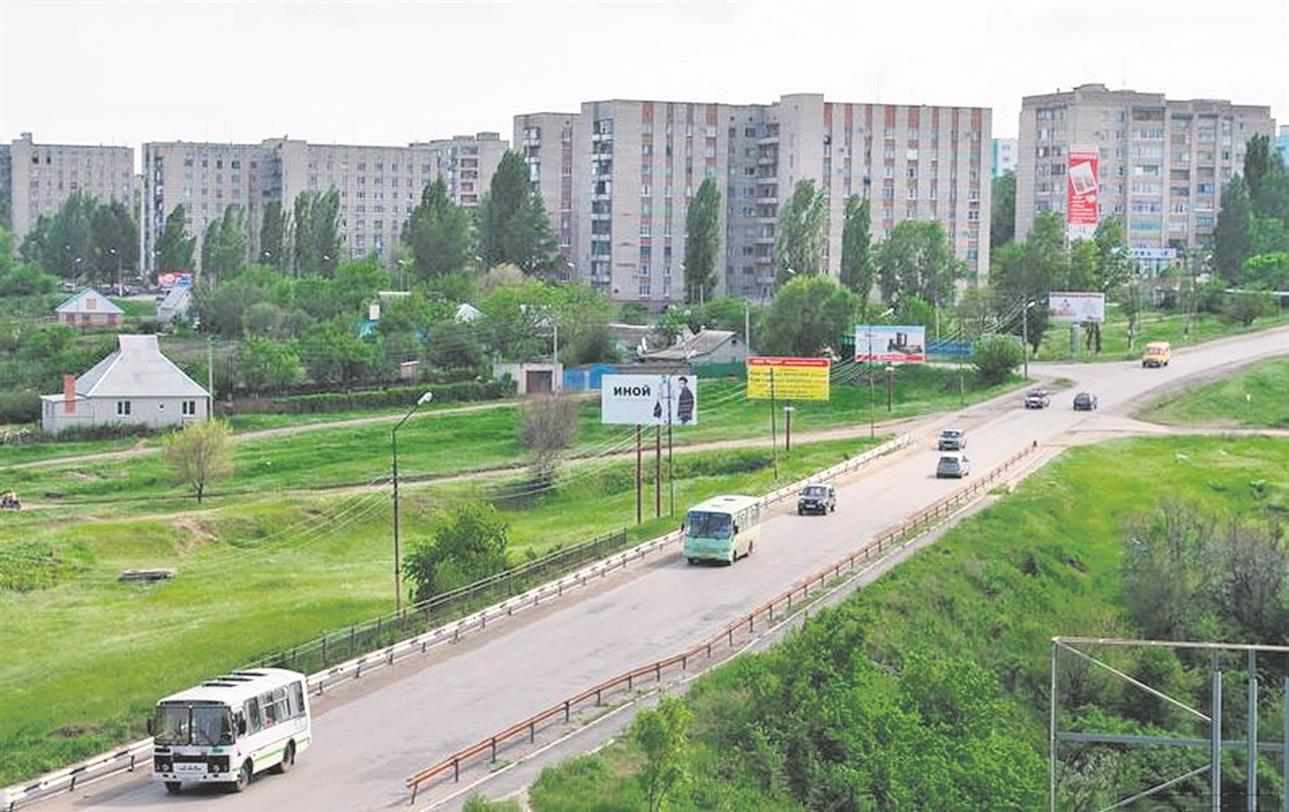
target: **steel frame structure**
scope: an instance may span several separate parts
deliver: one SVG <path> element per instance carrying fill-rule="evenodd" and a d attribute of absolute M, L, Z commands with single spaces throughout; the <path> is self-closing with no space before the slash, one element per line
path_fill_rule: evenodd
<path fill-rule="evenodd" d="M 1257 757 L 1258 752 L 1280 753 L 1285 787 L 1282 803 L 1282 812 L 1289 812 L 1289 675 L 1284 676 L 1284 728 L 1282 742 L 1260 741 L 1258 733 L 1259 680 L 1257 662 L 1258 654 L 1285 655 L 1289 663 L 1289 647 L 1283 646 L 1060 636 L 1051 639 L 1049 711 L 1049 812 L 1058 812 L 1059 745 L 1063 742 L 1131 746 L 1166 746 L 1209 749 L 1208 763 L 1114 802 L 1100 812 L 1122 808 L 1205 773 L 1209 774 L 1211 811 L 1222 811 L 1221 772 L 1221 755 L 1224 749 L 1244 749 L 1247 767 L 1245 805 L 1247 812 L 1258 812 Z M 1061 730 L 1059 724 L 1058 670 L 1063 652 L 1092 665 L 1141 690 L 1184 711 L 1209 727 L 1209 738 L 1129 735 L 1094 732 Z M 1187 703 L 1125 673 L 1087 651 L 1099 647 L 1121 647 L 1184 649 L 1212 652 L 1209 713 L 1204 713 Z M 1218 661 L 1222 654 L 1245 653 L 1248 665 L 1246 731 L 1245 739 L 1223 739 L 1223 674 Z"/>

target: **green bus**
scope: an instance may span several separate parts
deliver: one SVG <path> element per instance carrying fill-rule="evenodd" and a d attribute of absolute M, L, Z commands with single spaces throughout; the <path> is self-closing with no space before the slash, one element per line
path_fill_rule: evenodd
<path fill-rule="evenodd" d="M 760 534 L 761 510 L 758 498 L 744 495 L 722 495 L 707 500 L 691 508 L 682 527 L 684 531 L 683 555 L 691 566 L 701 560 L 721 561 L 731 564 L 737 559 L 751 554 L 755 542 Z"/>

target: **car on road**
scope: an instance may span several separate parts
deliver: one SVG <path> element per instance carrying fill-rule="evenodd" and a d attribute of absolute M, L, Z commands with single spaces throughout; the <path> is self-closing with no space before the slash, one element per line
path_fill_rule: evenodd
<path fill-rule="evenodd" d="M 836 496 L 834 487 L 829 484 L 821 484 L 813 483 L 807 485 L 800 491 L 797 502 L 797 512 L 799 516 L 809 513 L 827 514 L 836 510 Z"/>
<path fill-rule="evenodd" d="M 960 451 L 965 449 L 967 445 L 967 440 L 964 431 L 960 429 L 949 428 L 942 431 L 939 437 L 937 450 L 942 451 Z"/>
<path fill-rule="evenodd" d="M 1098 399 L 1096 395 L 1088 392 L 1080 392 L 1075 397 L 1073 401 L 1073 409 L 1076 411 L 1091 411 L 1098 409 Z"/>
<path fill-rule="evenodd" d="M 1026 409 L 1040 409 L 1050 407 L 1050 396 L 1046 389 L 1042 388 L 1035 388 L 1027 392 L 1024 399 L 1024 405 Z"/>
<path fill-rule="evenodd" d="M 936 470 L 936 478 L 964 478 L 970 473 L 970 460 L 962 453 L 945 453 L 940 456 Z"/>
<path fill-rule="evenodd" d="M 1171 357 L 1171 344 L 1167 341 L 1152 341 L 1147 343 L 1142 358 L 1142 368 L 1150 368 L 1168 367 Z"/>

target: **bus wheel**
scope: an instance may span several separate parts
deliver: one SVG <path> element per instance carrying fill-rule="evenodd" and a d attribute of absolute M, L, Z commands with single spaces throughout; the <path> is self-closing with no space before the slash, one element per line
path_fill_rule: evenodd
<path fill-rule="evenodd" d="M 168 794 L 179 794 L 181 790 L 181 782 L 177 781 L 165 781 L 165 787 Z"/>
<path fill-rule="evenodd" d="M 250 782 L 252 774 L 252 763 L 248 760 L 243 763 L 239 771 L 236 779 L 231 785 L 231 790 L 235 793 L 239 793 L 245 790 Z"/>
<path fill-rule="evenodd" d="M 272 770 L 277 774 L 283 774 L 288 772 L 293 768 L 295 757 L 295 746 L 294 742 L 289 742 L 285 748 L 281 762 Z"/>
<path fill-rule="evenodd" d="M 749 542 L 749 545 L 744 557 L 749 557 L 752 553 L 754 549 L 754 542 Z"/>
<path fill-rule="evenodd" d="M 695 558 L 691 557 L 690 556 L 687 560 L 688 565 L 692 566 L 696 565 L 697 562 Z"/>

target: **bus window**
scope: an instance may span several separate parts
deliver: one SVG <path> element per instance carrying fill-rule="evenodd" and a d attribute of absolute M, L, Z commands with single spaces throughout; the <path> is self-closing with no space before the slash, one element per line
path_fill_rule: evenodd
<path fill-rule="evenodd" d="M 263 719 L 261 715 L 259 697 L 254 697 L 247 700 L 245 704 L 245 712 L 248 724 L 248 733 L 253 734 L 258 732 L 264 728 Z"/>
<path fill-rule="evenodd" d="M 305 707 L 303 683 L 296 682 L 291 684 L 291 715 L 293 719 L 305 715 Z"/>
<path fill-rule="evenodd" d="M 171 705 L 160 705 L 157 710 L 155 726 L 155 742 L 159 745 L 173 745 L 188 744 L 190 737 L 189 727 L 191 718 L 190 710 L 187 706 Z"/>
<path fill-rule="evenodd" d="M 226 707 L 208 706 L 195 706 L 193 710 L 193 744 L 211 746 L 229 744 L 233 742 L 231 715 Z"/>
<path fill-rule="evenodd" d="M 728 538 L 731 534 L 731 515 L 722 513 L 690 511 L 689 516 L 689 534 L 694 537 L 711 538 Z"/>

